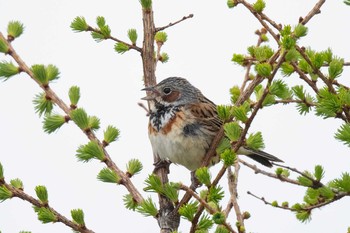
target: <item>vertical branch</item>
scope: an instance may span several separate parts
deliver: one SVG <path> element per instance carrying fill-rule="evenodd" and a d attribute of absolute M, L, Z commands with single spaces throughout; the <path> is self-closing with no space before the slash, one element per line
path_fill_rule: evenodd
<path fill-rule="evenodd" d="M 144 81 L 145 86 L 151 86 L 156 84 L 156 78 L 155 74 L 156 68 L 156 61 L 154 56 L 155 52 L 154 42 L 154 38 L 156 31 L 154 20 L 152 7 L 148 8 L 142 8 L 144 37 L 142 51 L 141 53 L 143 65 Z M 159 213 L 157 218 L 161 233 L 169 233 L 174 231 L 178 228 L 180 221 L 180 217 L 177 211 L 174 211 L 174 207 L 172 203 L 169 199 L 164 196 L 159 194 L 159 207 L 160 205 Z M 156 169 L 155 173 L 159 176 L 163 184 L 168 182 L 167 168 L 162 168 Z M 156 164 L 159 160 L 159 156 L 156 154 L 154 154 L 154 161 Z"/>

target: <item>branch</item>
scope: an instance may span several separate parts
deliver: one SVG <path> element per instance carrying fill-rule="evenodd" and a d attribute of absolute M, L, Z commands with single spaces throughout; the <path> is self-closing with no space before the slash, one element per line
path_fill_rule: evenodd
<path fill-rule="evenodd" d="M 241 159 L 239 159 L 239 162 L 251 169 L 256 173 L 254 174 L 261 174 L 278 180 L 292 184 L 302 186 L 298 181 L 282 176 L 279 176 L 274 173 L 271 173 L 266 171 L 259 168 L 255 165 L 253 165 Z"/>
<path fill-rule="evenodd" d="M 183 21 L 193 17 L 194 15 L 192 14 L 187 15 L 189 16 L 185 16 L 181 19 L 172 23 L 169 23 L 168 25 L 161 27 L 157 27 L 155 30 L 156 32 L 164 30 L 177 24 Z"/>
<path fill-rule="evenodd" d="M 0 31 L 0 39 L 7 42 L 7 45 L 9 49 L 8 53 L 16 62 L 18 64 L 21 71 L 27 73 L 30 77 L 32 79 L 43 89 L 47 97 L 49 97 L 51 101 L 55 104 L 61 109 L 69 116 L 72 110 L 63 100 L 59 98 L 55 92 L 53 91 L 49 85 L 43 86 L 39 81 L 35 79 L 33 72 L 31 70 L 21 58 L 17 53 L 12 46 L 10 42 L 7 41 Z M 124 185 L 129 192 L 137 203 L 141 203 L 143 200 L 142 196 L 133 184 L 128 176 L 120 169 L 116 165 L 113 161 L 108 153 L 105 149 L 103 144 L 95 135 L 90 129 L 90 131 L 82 130 L 83 133 L 87 136 L 90 141 L 96 141 L 103 150 L 105 157 L 104 163 L 112 170 L 118 174 L 121 178 L 121 184 Z"/>
<path fill-rule="evenodd" d="M 110 35 L 105 39 L 109 39 L 112 40 L 116 42 L 122 43 L 126 45 L 131 49 L 133 49 L 141 53 L 142 51 L 143 50 L 139 47 L 135 45 L 128 43 L 117 38 Z M 100 34 L 104 34 L 98 29 L 94 28 L 90 26 L 89 25 L 86 31 L 94 32 Z"/>
<path fill-rule="evenodd" d="M 216 213 L 218 211 L 214 209 L 204 200 L 190 188 L 182 184 L 180 186 L 180 190 L 181 189 L 185 191 L 195 198 L 201 205 L 203 207 L 212 215 Z M 226 227 L 231 233 L 236 233 L 232 228 L 230 224 L 228 224 L 225 220 L 225 222 L 221 224 Z M 192 232 L 191 230 L 190 232 Z"/>
<path fill-rule="evenodd" d="M 69 227 L 75 231 L 83 233 L 93 233 L 95 232 L 89 229 L 85 227 L 87 226 L 82 226 L 68 219 L 64 216 L 62 215 L 54 209 L 47 204 L 44 204 L 38 200 L 31 196 L 27 194 L 22 190 L 16 188 L 11 185 L 4 183 L 3 185 L 12 193 L 12 197 L 16 197 L 28 202 L 37 207 L 41 208 L 43 207 L 49 209 L 57 218 L 57 222 L 60 222 Z"/>
<path fill-rule="evenodd" d="M 303 18 L 301 18 L 300 23 L 304 25 L 309 22 L 309 20 L 317 14 L 321 13 L 321 10 L 320 9 L 325 2 L 327 0 L 319 0 L 319 2 L 317 2 L 311 11 Z"/>
<path fill-rule="evenodd" d="M 295 212 L 303 211 L 307 211 L 309 212 L 313 210 L 313 209 L 320 208 L 336 201 L 341 199 L 346 196 L 350 196 L 350 194 L 345 192 L 343 192 L 336 194 L 335 195 L 333 199 L 326 201 L 313 205 L 306 207 L 302 207 L 298 210 L 292 208 L 287 206 L 283 206 L 272 204 L 272 202 L 266 201 L 267 200 L 263 197 L 259 197 L 256 195 L 248 191 L 247 193 L 252 196 L 264 202 L 265 204 L 278 208 Z"/>

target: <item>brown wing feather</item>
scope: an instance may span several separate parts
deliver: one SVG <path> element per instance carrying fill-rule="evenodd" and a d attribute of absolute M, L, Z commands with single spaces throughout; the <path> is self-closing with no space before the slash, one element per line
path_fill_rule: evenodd
<path fill-rule="evenodd" d="M 190 111 L 192 112 L 193 116 L 197 118 L 197 120 L 201 122 L 204 126 L 207 126 L 207 129 L 211 131 L 216 133 L 220 128 L 222 124 L 222 122 L 218 116 L 215 104 L 205 97 L 203 95 L 203 98 L 200 98 L 200 102 L 198 103 L 193 104 L 189 105 Z"/>

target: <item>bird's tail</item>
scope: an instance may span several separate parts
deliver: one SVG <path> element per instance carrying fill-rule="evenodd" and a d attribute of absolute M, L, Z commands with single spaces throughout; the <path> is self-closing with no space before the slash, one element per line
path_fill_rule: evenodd
<path fill-rule="evenodd" d="M 272 167 L 272 162 L 283 162 L 282 160 L 270 154 L 263 151 L 250 149 L 251 148 L 241 147 L 237 152 L 238 154 L 242 154 L 245 155 L 267 167 Z"/>

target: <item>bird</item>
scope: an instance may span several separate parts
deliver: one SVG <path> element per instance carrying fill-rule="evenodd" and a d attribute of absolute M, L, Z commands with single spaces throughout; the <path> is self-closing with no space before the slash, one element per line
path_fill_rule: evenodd
<path fill-rule="evenodd" d="M 202 161 L 212 142 L 223 124 L 217 113 L 217 107 L 213 102 L 203 95 L 201 91 L 190 83 L 187 79 L 179 77 L 170 77 L 165 79 L 153 86 L 149 86 L 142 89 L 143 91 L 147 91 L 149 94 L 141 99 L 149 101 L 149 115 L 148 134 L 154 154 L 159 155 L 160 161 L 166 161 L 184 166 L 192 172 L 201 167 Z M 283 162 L 282 160 L 270 154 L 260 150 L 255 150 L 243 145 L 237 150 L 237 154 L 245 155 L 268 167 L 272 167 L 272 162 Z M 214 165 L 220 161 L 219 155 L 215 155 L 212 159 L 210 165 Z"/>

